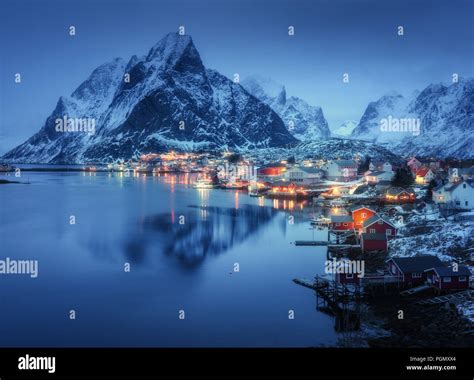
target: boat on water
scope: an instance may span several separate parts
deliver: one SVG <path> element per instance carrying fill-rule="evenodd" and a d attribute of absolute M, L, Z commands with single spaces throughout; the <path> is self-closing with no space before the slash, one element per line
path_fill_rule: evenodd
<path fill-rule="evenodd" d="M 193 188 L 198 189 L 210 189 L 214 187 L 214 185 L 212 179 L 207 177 L 198 177 L 196 181 L 192 184 Z"/>
<path fill-rule="evenodd" d="M 223 188 L 227 189 L 240 190 L 245 189 L 248 185 L 248 183 L 244 181 L 231 181 L 223 184 Z"/>
<path fill-rule="evenodd" d="M 260 193 L 259 192 L 257 188 L 253 188 L 249 187 L 249 189 L 248 194 L 252 197 L 259 197 L 264 195 Z"/>
<path fill-rule="evenodd" d="M 263 192 L 267 191 L 264 189 L 263 184 L 259 189 L 259 187 L 255 181 L 252 181 L 252 182 L 248 184 L 247 188 L 249 196 L 254 197 L 258 197 L 263 196 Z"/>

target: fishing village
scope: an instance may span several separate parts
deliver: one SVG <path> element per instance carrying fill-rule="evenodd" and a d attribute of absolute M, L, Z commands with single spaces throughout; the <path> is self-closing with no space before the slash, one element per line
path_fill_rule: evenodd
<path fill-rule="evenodd" d="M 199 191 L 230 190 L 253 197 L 272 200 L 274 208 L 285 211 L 308 226 L 308 231 L 318 231 L 320 239 L 311 238 L 290 242 L 296 246 L 326 247 L 326 274 L 308 278 L 300 278 L 296 272 L 293 282 L 314 292 L 316 308 L 334 317 L 334 327 L 336 331 L 352 334 L 361 330 L 365 310 L 369 308 L 383 319 L 388 330 L 399 331 L 389 339 L 405 339 L 405 343 L 416 345 L 420 342 L 431 343 L 434 339 L 416 338 L 420 333 L 417 326 L 433 337 L 425 320 L 435 318 L 434 323 L 453 328 L 435 329 L 442 345 L 446 334 L 459 334 L 459 345 L 466 339 L 471 340 L 474 332 L 473 281 L 474 165 L 469 161 L 444 161 L 415 157 L 392 162 L 358 158 L 334 160 L 296 160 L 292 157 L 272 162 L 259 162 L 254 157 L 233 153 L 183 153 L 171 151 L 166 153 L 142 155 L 139 160 L 102 165 L 55 167 L 55 171 L 81 171 L 86 175 L 96 175 L 99 171 L 120 176 L 169 176 L 170 181 L 178 180 Z M 47 171 L 52 169 L 37 167 L 15 168 L 4 165 L 0 170 L 13 177 L 20 171 Z M 433 250 L 424 246 L 426 241 L 439 239 L 445 233 L 448 244 L 438 242 Z M 387 340 L 386 336 L 381 339 L 375 339 L 369 344 L 383 346 Z M 460 228 L 465 232 L 461 240 L 455 229 Z"/>

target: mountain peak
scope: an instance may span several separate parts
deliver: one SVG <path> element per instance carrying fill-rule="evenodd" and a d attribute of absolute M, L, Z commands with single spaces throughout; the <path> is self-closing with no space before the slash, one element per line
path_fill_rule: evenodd
<path fill-rule="evenodd" d="M 175 65 L 186 56 L 194 60 L 198 60 L 201 65 L 202 65 L 198 52 L 191 37 L 187 35 L 181 35 L 178 33 L 168 33 L 157 43 L 151 48 L 146 58 L 146 62 L 152 62 L 161 66 L 171 67 Z"/>

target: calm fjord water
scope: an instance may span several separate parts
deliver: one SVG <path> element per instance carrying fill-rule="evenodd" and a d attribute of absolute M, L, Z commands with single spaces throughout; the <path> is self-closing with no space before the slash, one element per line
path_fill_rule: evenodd
<path fill-rule="evenodd" d="M 324 271 L 325 247 L 295 247 L 291 242 L 300 239 L 324 238 L 308 228 L 310 223 L 300 217 L 301 210 L 288 211 L 292 204 L 251 197 L 244 193 L 235 191 L 192 189 L 187 175 L 159 177 L 128 177 L 106 173 L 43 173 L 23 172 L 21 180 L 31 184 L 10 184 L 0 186 L 0 258 L 38 260 L 39 274 L 37 278 L 22 275 L 0 274 L 0 346 L 115 346 L 194 347 L 199 346 L 258 347 L 308 346 L 334 345 L 337 339 L 331 318 L 317 311 L 315 293 L 292 282 L 295 277 L 311 277 Z M 76 310 L 76 320 L 69 319 L 69 310 Z M 179 310 L 185 310 L 185 320 L 178 319 Z M 295 214 L 295 224 L 288 223 L 288 216 Z M 124 263 L 130 263 L 131 272 L 124 272 Z M 288 319 L 288 310 L 294 310 L 295 319 Z M 233 272 L 235 262 L 239 264 L 240 272 Z M 70 216 L 75 216 L 75 225 L 70 224 Z"/>

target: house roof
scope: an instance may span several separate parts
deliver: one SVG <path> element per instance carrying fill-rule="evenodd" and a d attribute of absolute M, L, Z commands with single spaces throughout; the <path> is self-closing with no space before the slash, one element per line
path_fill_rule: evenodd
<path fill-rule="evenodd" d="M 363 227 L 367 227 L 381 220 L 395 228 L 396 228 L 394 224 L 388 219 L 384 217 L 379 215 L 380 214 L 375 214 L 375 215 L 368 219 L 363 222 Z"/>
<path fill-rule="evenodd" d="M 335 160 L 334 163 L 335 163 L 339 166 L 350 167 L 355 166 L 353 167 L 357 167 L 357 165 L 355 161 L 351 160 Z"/>
<path fill-rule="evenodd" d="M 349 215 L 332 215 L 331 218 L 331 222 L 353 222 L 352 217 Z"/>
<path fill-rule="evenodd" d="M 363 206 L 359 205 L 360 206 L 355 205 L 357 206 L 352 206 L 348 209 L 352 212 L 356 211 L 360 209 L 366 209 L 371 211 L 375 213 L 376 211 L 373 209 L 367 206 Z"/>
<path fill-rule="evenodd" d="M 370 163 L 375 166 L 379 166 L 387 164 L 391 164 L 390 165 L 392 164 L 388 161 L 371 161 Z"/>
<path fill-rule="evenodd" d="M 323 170 L 319 169 L 320 168 L 308 167 L 296 167 L 294 168 L 299 169 L 307 173 L 312 174 L 318 174 L 323 173 Z"/>
<path fill-rule="evenodd" d="M 404 211 L 402 207 L 397 205 L 395 206 L 390 206 L 386 208 L 388 210 L 386 211 L 394 210 L 400 213 L 403 213 Z"/>
<path fill-rule="evenodd" d="M 369 174 L 367 175 L 372 176 L 379 176 L 385 173 L 384 171 L 374 171 Z"/>
<path fill-rule="evenodd" d="M 471 274 L 470 270 L 465 266 L 459 266 L 457 271 L 454 271 L 452 266 L 440 266 L 431 268 L 425 270 L 425 272 L 428 271 L 435 270 L 439 277 L 458 276 L 470 276 Z"/>
<path fill-rule="evenodd" d="M 423 177 L 425 177 L 430 170 L 427 168 L 421 168 L 416 172 L 416 176 Z"/>
<path fill-rule="evenodd" d="M 388 189 L 387 192 L 388 195 L 396 196 L 403 192 L 412 193 L 414 193 L 412 189 L 405 189 L 398 187 L 392 187 Z"/>
<path fill-rule="evenodd" d="M 433 191 L 438 192 L 436 191 L 442 190 L 445 192 L 450 192 L 454 191 L 457 187 L 464 183 L 465 183 L 471 187 L 472 188 L 474 188 L 473 183 L 469 181 L 461 181 L 459 182 L 453 183 L 449 183 L 442 185 L 440 185 L 434 188 Z"/>
<path fill-rule="evenodd" d="M 362 240 L 371 241 L 387 241 L 387 236 L 384 234 L 377 233 L 373 234 L 369 233 L 362 233 Z"/>
<path fill-rule="evenodd" d="M 262 166 L 258 169 L 273 168 L 283 168 L 287 166 L 283 164 L 278 162 L 274 162 L 276 163 L 269 163 Z"/>
<path fill-rule="evenodd" d="M 441 267 L 443 264 L 439 258 L 435 256 L 431 255 L 419 255 L 421 256 L 409 257 L 393 257 L 387 261 L 393 260 L 398 267 L 403 273 L 412 272 L 416 272 L 423 271 L 427 269 L 437 267 Z"/>

